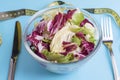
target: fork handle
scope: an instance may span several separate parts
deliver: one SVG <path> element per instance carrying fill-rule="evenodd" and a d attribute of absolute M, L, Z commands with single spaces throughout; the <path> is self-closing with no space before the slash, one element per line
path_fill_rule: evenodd
<path fill-rule="evenodd" d="M 112 65 L 114 76 L 114 80 L 120 80 L 119 77 L 118 70 L 115 58 L 114 57 L 113 51 L 111 47 L 109 50 L 110 51 L 110 55 L 112 63 Z"/>

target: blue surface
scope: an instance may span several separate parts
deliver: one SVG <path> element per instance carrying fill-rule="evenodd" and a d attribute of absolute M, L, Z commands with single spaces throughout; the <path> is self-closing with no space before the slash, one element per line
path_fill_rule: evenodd
<path fill-rule="evenodd" d="M 77 71 L 76 71 L 72 73 L 61 75 L 52 73 L 42 68 L 38 62 L 32 58 L 32 56 L 28 54 L 24 46 L 22 42 L 22 47 L 17 64 L 15 78 L 15 80 L 113 80 L 113 78 L 111 68 L 109 62 L 109 56 L 104 46 L 102 44 L 98 52 L 94 55 L 92 59 L 91 59 Z M 1 34 L 3 39 L 3 43 L 0 47 L 0 80 L 7 80 L 9 66 L 10 58 L 12 50 L 13 38 L 15 21 L 19 20 L 20 21 L 22 26 L 22 30 L 24 31 L 26 23 L 27 23 L 28 19 L 30 19 L 30 17 L 23 16 L 21 17 L 10 20 L 0 22 L 0 34 Z M 10 1 L 6 0 L 0 0 L 0 12 L 10 10 L 12 10 L 24 8 L 35 9 L 39 10 L 43 8 L 48 4 L 55 0 L 15 0 Z M 83 1 L 77 0 L 63 0 L 67 2 L 68 1 L 77 7 L 82 8 L 92 8 L 101 7 L 114 9 L 120 16 L 120 5 L 119 7 L 120 0 L 81 0 Z M 117 63 L 118 68 L 120 74 L 120 41 L 120 27 L 118 27 L 112 20 L 113 26 L 114 38 L 113 49 Z M 99 24 L 100 24 L 100 18 L 106 15 L 92 15 L 95 17 Z"/>

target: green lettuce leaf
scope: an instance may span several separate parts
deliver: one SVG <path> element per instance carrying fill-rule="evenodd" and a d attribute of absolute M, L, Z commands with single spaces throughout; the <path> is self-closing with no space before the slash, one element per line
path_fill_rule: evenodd
<path fill-rule="evenodd" d="M 42 49 L 42 54 L 48 59 L 46 60 L 53 61 L 57 61 L 59 63 L 68 63 L 74 60 L 74 55 L 71 53 L 70 53 L 65 56 L 59 53 L 56 53 L 50 52 L 46 49 L 44 49 L 43 51 Z"/>
<path fill-rule="evenodd" d="M 79 45 L 81 44 L 81 39 L 76 36 L 73 36 L 72 38 L 72 42 L 73 42 Z"/>
<path fill-rule="evenodd" d="M 68 54 L 62 58 L 61 57 L 58 61 L 58 63 L 68 63 L 73 61 L 74 59 L 74 55 L 71 53 Z"/>
<path fill-rule="evenodd" d="M 49 39 L 45 39 L 45 37 L 42 41 L 47 43 L 51 43 L 51 40 Z"/>
<path fill-rule="evenodd" d="M 94 36 L 91 36 L 89 39 L 90 42 L 95 43 L 96 40 Z"/>
<path fill-rule="evenodd" d="M 75 25 L 79 25 L 84 19 L 84 16 L 82 12 L 76 12 L 78 13 L 74 13 L 72 17 L 72 20 L 71 20 Z"/>
<path fill-rule="evenodd" d="M 96 40 L 94 36 L 94 32 L 93 32 L 89 29 L 84 26 L 83 27 L 79 27 L 75 28 L 76 27 L 70 27 L 70 30 L 75 33 L 80 32 L 81 32 L 86 35 L 89 34 L 90 36 L 89 40 L 87 41 L 95 43 Z M 71 40 L 76 43 L 81 42 L 79 41 L 78 40 L 76 37 Z"/>

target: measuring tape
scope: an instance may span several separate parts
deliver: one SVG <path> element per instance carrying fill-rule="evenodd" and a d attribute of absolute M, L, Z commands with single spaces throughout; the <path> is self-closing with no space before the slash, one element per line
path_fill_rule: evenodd
<path fill-rule="evenodd" d="M 25 15 L 27 16 L 31 16 L 37 12 L 37 10 L 25 9 L 19 9 L 21 10 L 8 11 L 4 12 L 0 12 L 0 20 L 3 21 L 1 20 L 5 20 L 9 19 L 14 18 Z M 113 10 L 109 8 L 86 8 L 88 9 L 83 9 L 85 10 L 89 12 L 89 13 L 98 14 L 110 14 L 113 18 L 118 26 L 120 27 L 120 16 Z M 55 1 L 51 3 L 46 7 L 57 6 L 61 5 L 74 6 L 72 4 L 61 1 Z"/>
<path fill-rule="evenodd" d="M 27 15 L 25 16 L 31 16 L 37 12 L 38 10 L 24 9 L 20 9 L 18 10 L 8 11 L 4 12 L 0 12 L 0 21 L 6 20 L 14 18 L 21 16 Z M 109 8 L 86 8 L 88 9 L 83 9 L 85 10 L 89 12 L 89 13 L 98 14 L 110 14 L 113 18 L 117 25 L 120 27 L 120 16 L 113 10 Z M 74 6 L 72 4 L 61 1 L 55 1 L 53 2 L 46 7 L 57 6 L 61 5 Z M 0 36 L 0 46 L 2 42 L 2 39 Z"/>
<path fill-rule="evenodd" d="M 90 8 L 86 9 L 83 9 L 91 13 L 98 14 L 110 14 L 114 19 L 118 26 L 120 27 L 120 16 L 113 10 L 109 8 Z"/>

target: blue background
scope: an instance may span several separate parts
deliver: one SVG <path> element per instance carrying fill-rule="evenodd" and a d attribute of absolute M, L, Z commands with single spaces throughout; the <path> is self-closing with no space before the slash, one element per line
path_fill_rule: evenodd
<path fill-rule="evenodd" d="M 112 71 L 110 65 L 111 67 L 109 60 L 109 54 L 103 45 L 103 43 L 97 53 L 84 65 L 74 72 L 62 75 L 56 74 L 49 72 L 41 67 L 39 63 L 30 55 L 27 53 L 22 41 L 22 47 L 21 52 L 19 56 L 16 68 L 15 80 L 113 80 Z M 0 80 L 7 80 L 8 72 L 9 68 L 10 56 L 11 56 L 13 40 L 14 30 L 15 21 L 19 20 L 21 22 L 22 28 L 23 33 L 27 22 L 30 18 L 29 16 L 22 16 L 17 18 L 5 21 L 0 21 L 0 33 L 2 36 L 3 42 L 1 46 L 0 47 Z M 9 0 L 0 0 L 0 12 L 10 10 L 14 10 L 24 8 L 41 10 L 42 9 L 48 4 L 54 1 L 55 0 Z M 65 0 L 63 1 L 71 3 L 75 6 L 81 8 L 110 8 L 114 10 L 120 15 L 120 5 L 119 7 L 120 0 Z M 112 21 L 113 34 L 114 38 L 113 49 L 119 72 L 120 73 L 120 34 L 120 26 L 117 26 L 113 20 Z M 93 15 L 96 19 L 98 23 L 99 25 L 100 23 L 100 18 L 103 16 L 107 16 L 103 14 L 101 15 Z"/>

